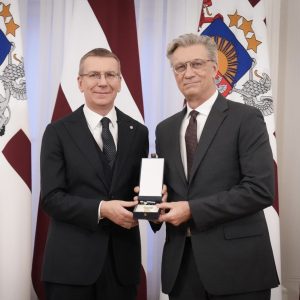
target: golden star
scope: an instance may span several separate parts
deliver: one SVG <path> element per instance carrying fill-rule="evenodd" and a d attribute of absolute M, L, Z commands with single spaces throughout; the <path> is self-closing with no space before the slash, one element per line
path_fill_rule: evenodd
<path fill-rule="evenodd" d="M 251 20 L 249 21 L 244 18 L 243 17 L 243 21 L 242 23 L 238 28 L 244 31 L 244 35 L 246 36 L 249 32 L 253 32 L 252 33 L 254 32 L 252 28 L 252 24 L 253 20 Z"/>
<path fill-rule="evenodd" d="M 14 22 L 13 18 L 11 18 L 11 20 L 7 23 L 5 23 L 6 27 L 6 35 L 11 34 L 14 36 L 15 36 L 15 32 L 17 28 L 18 29 L 20 26 L 15 23 Z"/>
<path fill-rule="evenodd" d="M 5 22 L 6 18 L 11 16 L 10 9 L 10 4 L 6 5 L 2 3 L 3 7 L 2 5 L 2 11 L 0 13 L 0 17 L 1 15 L 4 19 Z"/>
<path fill-rule="evenodd" d="M 229 27 L 236 26 L 238 25 L 238 22 L 241 17 L 239 14 L 238 16 L 237 9 L 233 15 L 228 14 L 229 20 L 230 18 L 230 22 Z"/>
<path fill-rule="evenodd" d="M 254 33 L 251 37 L 252 38 L 246 38 L 246 39 L 248 42 L 247 50 L 251 50 L 250 49 L 254 51 L 256 54 L 257 52 L 257 46 L 261 44 L 262 42 L 256 39 L 256 37 Z"/>

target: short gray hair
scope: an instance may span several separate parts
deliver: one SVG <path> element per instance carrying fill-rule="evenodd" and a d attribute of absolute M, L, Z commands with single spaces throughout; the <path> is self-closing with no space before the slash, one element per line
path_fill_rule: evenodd
<path fill-rule="evenodd" d="M 177 48 L 182 47 L 186 47 L 194 45 L 202 45 L 206 48 L 208 52 L 209 58 L 217 63 L 218 62 L 217 47 L 217 46 L 213 38 L 209 36 L 203 35 L 198 35 L 193 33 L 189 33 L 189 34 L 180 35 L 179 37 L 172 40 L 169 44 L 167 48 L 167 56 L 169 60 L 173 54 L 176 50 Z"/>
<path fill-rule="evenodd" d="M 120 61 L 116 54 L 115 54 L 109 50 L 104 48 L 96 48 L 91 50 L 81 57 L 83 58 L 80 59 L 79 68 L 79 74 L 81 74 L 82 73 L 83 65 L 85 61 L 88 57 L 109 57 L 113 58 L 118 62 L 119 68 L 121 70 Z"/>

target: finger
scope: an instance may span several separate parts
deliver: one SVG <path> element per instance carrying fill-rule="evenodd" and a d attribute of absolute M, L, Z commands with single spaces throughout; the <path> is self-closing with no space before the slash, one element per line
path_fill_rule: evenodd
<path fill-rule="evenodd" d="M 168 209 L 172 208 L 172 204 L 167 202 L 164 202 L 157 204 L 157 207 L 163 209 Z"/>
<path fill-rule="evenodd" d="M 136 220 L 134 220 L 131 225 L 132 228 L 137 226 L 138 225 L 138 221 Z"/>
<path fill-rule="evenodd" d="M 165 194 L 167 191 L 167 187 L 164 183 L 163 185 L 162 194 Z"/>
<path fill-rule="evenodd" d="M 139 189 L 140 191 L 139 186 L 135 186 L 137 187 L 134 187 L 134 191 L 135 193 L 139 193 Z"/>
<path fill-rule="evenodd" d="M 126 224 L 125 223 L 123 227 L 126 229 L 131 229 L 131 225 L 127 223 Z"/>
<path fill-rule="evenodd" d="M 166 214 L 162 214 L 164 215 L 160 215 L 157 221 L 161 223 L 167 221 Z"/>
<path fill-rule="evenodd" d="M 138 225 L 138 222 L 136 221 L 132 221 L 125 223 L 124 228 L 129 229 L 130 229 Z"/>
<path fill-rule="evenodd" d="M 125 207 L 132 207 L 138 204 L 138 200 L 134 200 L 132 201 L 123 201 L 122 206 Z"/>
<path fill-rule="evenodd" d="M 167 202 L 167 199 L 168 195 L 166 192 L 164 195 L 163 193 L 162 202 Z"/>

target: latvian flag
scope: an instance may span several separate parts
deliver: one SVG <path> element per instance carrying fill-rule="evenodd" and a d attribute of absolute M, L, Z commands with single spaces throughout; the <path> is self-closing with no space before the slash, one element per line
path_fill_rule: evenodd
<path fill-rule="evenodd" d="M 29 300 L 31 289 L 30 273 L 31 265 L 31 145 L 29 138 L 29 131 L 26 90 L 21 31 L 22 27 L 20 23 L 18 1 L 0 1 L 0 299 L 20 299 Z"/>
<path fill-rule="evenodd" d="M 121 91 L 118 95 L 116 102 L 116 106 L 129 115 L 139 121 L 143 123 L 143 106 L 140 73 L 139 59 L 134 2 L 133 0 L 76 0 L 66 13 L 65 19 L 69 23 L 66 27 L 65 44 L 64 63 L 62 77 L 55 105 L 52 119 L 53 121 L 73 111 L 85 102 L 81 94 L 78 89 L 77 82 L 78 67 L 80 59 L 85 53 L 92 49 L 100 47 L 110 49 L 120 58 L 123 78 Z M 40 300 L 45 299 L 43 286 L 40 280 L 43 255 L 49 222 L 48 217 L 39 208 L 37 222 L 34 253 L 32 271 L 32 278 L 35 290 Z M 142 280 L 139 290 L 138 300 L 146 300 L 146 281 L 144 269 L 141 266 Z M 141 232 L 142 244 L 145 244 L 146 229 L 141 227 Z M 143 256 L 143 265 L 146 266 L 145 259 Z"/>
<path fill-rule="evenodd" d="M 222 0 L 216 1 L 204 0 L 199 25 L 199 33 L 213 37 L 218 46 L 219 71 L 216 78 L 218 89 L 228 99 L 256 107 L 261 111 L 266 122 L 273 154 L 275 171 L 277 171 L 277 157 L 275 133 L 274 100 L 272 93 L 268 52 L 265 9 L 263 0 Z M 281 272 L 280 249 L 279 212 L 277 182 L 277 174 L 276 177 L 276 195 L 273 206 L 265 209 L 265 213 L 270 234 L 272 246 L 279 276 Z M 282 300 L 281 287 L 272 290 L 272 300 Z"/>

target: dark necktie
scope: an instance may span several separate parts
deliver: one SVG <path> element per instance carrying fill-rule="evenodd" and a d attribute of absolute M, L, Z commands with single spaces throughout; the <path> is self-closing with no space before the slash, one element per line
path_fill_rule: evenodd
<path fill-rule="evenodd" d="M 102 132 L 101 136 L 103 144 L 103 152 L 111 168 L 113 165 L 116 153 L 116 147 L 114 142 L 113 137 L 109 129 L 110 118 L 104 117 L 101 119 L 102 127 Z"/>
<path fill-rule="evenodd" d="M 187 174 L 188 180 L 190 175 L 190 174 L 193 162 L 193 161 L 197 146 L 197 121 L 196 119 L 199 112 L 192 110 L 190 113 L 190 118 L 189 123 L 186 130 L 185 137 L 186 146 L 187 158 Z"/>

